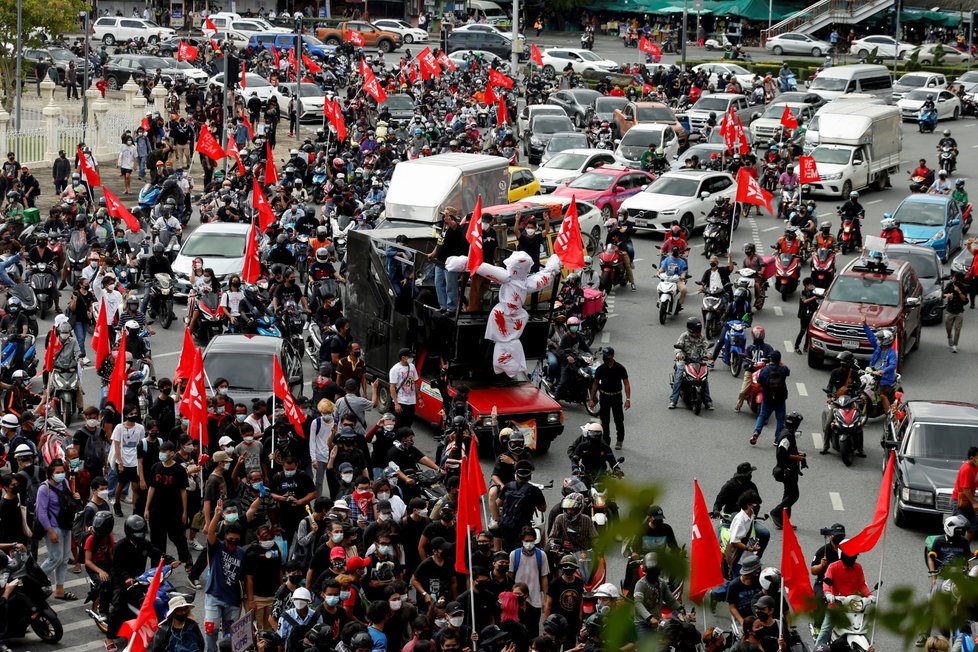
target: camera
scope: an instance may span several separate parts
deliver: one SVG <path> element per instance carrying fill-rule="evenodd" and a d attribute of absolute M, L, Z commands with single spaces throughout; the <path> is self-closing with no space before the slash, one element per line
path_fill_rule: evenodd
<path fill-rule="evenodd" d="M 828 537 L 833 535 L 832 529 L 830 528 L 821 528 L 819 532 L 822 537 Z"/>

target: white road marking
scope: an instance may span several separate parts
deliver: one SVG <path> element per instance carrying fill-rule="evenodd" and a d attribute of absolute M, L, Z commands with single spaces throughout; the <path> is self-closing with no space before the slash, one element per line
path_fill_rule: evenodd
<path fill-rule="evenodd" d="M 813 441 L 813 446 L 820 451 L 823 444 L 823 436 L 821 432 L 813 432 L 811 433 Z"/>
<path fill-rule="evenodd" d="M 772 226 L 762 230 L 764 231 L 762 232 L 768 232 L 776 230 L 780 228 L 779 226 Z"/>
<path fill-rule="evenodd" d="M 880 203 L 884 200 L 881 199 L 878 199 L 867 202 L 869 205 Z"/>
<path fill-rule="evenodd" d="M 601 343 L 604 344 L 608 344 L 610 341 L 610 332 L 605 332 L 602 334 Z"/>
<path fill-rule="evenodd" d="M 792 350 L 794 345 L 792 341 L 788 340 L 784 340 L 785 350 L 785 351 Z"/>
<path fill-rule="evenodd" d="M 98 640 L 92 641 L 79 645 L 60 648 L 60 652 L 87 652 L 91 650 L 96 650 L 102 648 L 104 644 L 104 642 L 100 637 Z"/>
<path fill-rule="evenodd" d="M 973 145 L 972 148 L 978 148 L 978 145 Z"/>
<path fill-rule="evenodd" d="M 834 214 L 833 212 L 825 212 L 818 215 L 820 217 L 826 217 L 830 216 Z"/>
<path fill-rule="evenodd" d="M 842 501 L 841 496 L 838 492 L 829 492 L 830 500 L 835 511 L 845 511 L 843 505 Z"/>
<path fill-rule="evenodd" d="M 645 259 L 641 258 L 636 258 L 633 262 L 641 262 Z"/>
<path fill-rule="evenodd" d="M 156 359 L 165 357 L 169 357 L 181 355 L 182 351 L 175 351 L 159 354 L 154 354 L 152 358 Z"/>
<path fill-rule="evenodd" d="M 807 388 L 806 388 L 805 384 L 801 382 L 797 382 L 796 385 L 799 396 L 806 397 L 808 396 Z"/>
<path fill-rule="evenodd" d="M 779 306 L 774 306 L 773 309 L 776 316 L 783 316 L 783 309 Z"/>
<path fill-rule="evenodd" d="M 693 245 L 693 248 L 701 248 L 705 246 L 705 243 L 704 243 L 700 242 L 702 243 L 697 243 Z"/>

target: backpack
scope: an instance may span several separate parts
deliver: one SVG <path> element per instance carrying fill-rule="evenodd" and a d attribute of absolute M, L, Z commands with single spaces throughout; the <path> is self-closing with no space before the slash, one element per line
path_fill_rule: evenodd
<path fill-rule="evenodd" d="M 514 481 L 506 485 L 503 507 L 501 511 L 500 526 L 511 529 L 516 529 L 530 523 L 536 506 L 531 503 L 530 494 L 532 485 L 526 483 L 521 486 Z"/>
<path fill-rule="evenodd" d="M 538 575 L 542 577 L 543 554 L 539 547 L 534 549 L 538 571 Z M 517 551 L 515 555 L 512 571 L 513 571 L 514 577 L 518 572 L 522 555 L 523 557 L 522 551 Z"/>
<path fill-rule="evenodd" d="M 769 398 L 773 400 L 783 400 L 787 398 L 787 391 L 785 381 L 785 377 L 781 365 L 768 365 L 765 390 Z"/>
<path fill-rule="evenodd" d="M 85 506 L 85 508 L 77 511 L 74 515 L 71 530 L 74 541 L 80 545 L 83 545 L 88 536 L 84 525 L 85 515 L 90 505 L 97 514 L 98 506 L 94 503 L 90 501 Z"/>
<path fill-rule="evenodd" d="M 106 447 L 100 435 L 102 426 L 100 423 L 96 430 L 88 435 L 84 451 L 84 466 L 89 469 L 97 469 L 101 470 L 104 467 L 106 459 Z"/>
<path fill-rule="evenodd" d="M 292 627 L 288 637 L 284 642 L 285 652 L 292 652 L 301 646 L 302 641 L 311 629 L 321 621 L 321 616 L 317 611 L 312 613 L 309 621 L 305 624 L 301 624 L 287 612 L 282 614 L 282 618 L 286 619 Z"/>

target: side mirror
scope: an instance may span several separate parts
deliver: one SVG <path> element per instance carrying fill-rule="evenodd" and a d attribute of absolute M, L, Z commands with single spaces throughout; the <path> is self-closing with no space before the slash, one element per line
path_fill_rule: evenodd
<path fill-rule="evenodd" d="M 643 190 L 646 190 L 649 186 L 649 184 L 645 184 L 641 186 L 642 191 Z"/>
<path fill-rule="evenodd" d="M 706 199 L 709 197 L 710 193 L 706 191 L 704 191 L 700 193 L 700 198 L 705 200 Z"/>
<path fill-rule="evenodd" d="M 908 297 L 905 301 L 905 306 L 908 308 L 918 307 L 921 303 L 921 297 Z"/>
<path fill-rule="evenodd" d="M 961 219 L 957 218 L 955 218 L 951 220 L 950 219 L 949 226 L 956 226 L 961 224 Z"/>
<path fill-rule="evenodd" d="M 623 186 L 617 185 L 619 186 L 615 186 L 614 191 L 616 193 L 620 193 L 625 191 L 623 190 L 625 190 Z"/>

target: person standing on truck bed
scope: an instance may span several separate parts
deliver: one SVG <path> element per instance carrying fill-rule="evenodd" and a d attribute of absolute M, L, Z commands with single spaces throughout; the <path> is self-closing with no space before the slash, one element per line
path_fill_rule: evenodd
<path fill-rule="evenodd" d="M 419 378 L 418 372 L 410 358 L 410 349 L 402 348 L 399 352 L 399 362 L 392 367 L 389 373 L 390 391 L 391 400 L 393 404 L 396 417 L 395 430 L 404 427 L 411 428 L 413 421 L 417 396 L 417 382 Z"/>
<path fill-rule="evenodd" d="M 544 219 L 544 228 L 542 232 L 538 230 L 536 218 L 531 216 L 525 222 L 521 222 L 521 214 L 517 212 L 514 224 L 514 229 L 518 242 L 517 250 L 528 254 L 533 261 L 533 266 L 529 273 L 536 273 L 540 268 L 540 256 L 544 249 L 545 238 L 549 231 L 550 225 L 550 219 Z"/>
<path fill-rule="evenodd" d="M 458 210 L 450 206 L 442 210 L 443 226 L 438 236 L 435 249 L 427 256 L 436 262 L 435 273 L 435 287 L 440 310 L 450 313 L 455 313 L 458 306 L 458 286 L 459 282 L 458 273 L 445 270 L 445 262 L 449 256 L 462 256 L 467 254 L 468 248 L 464 232 L 459 225 Z"/>

